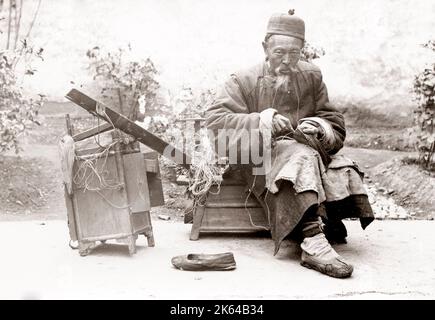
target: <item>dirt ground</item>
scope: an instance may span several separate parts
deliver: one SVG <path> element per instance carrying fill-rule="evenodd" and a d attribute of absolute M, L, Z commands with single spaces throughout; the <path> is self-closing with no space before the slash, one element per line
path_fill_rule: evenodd
<path fill-rule="evenodd" d="M 401 128 L 379 128 L 375 130 L 372 128 L 348 127 L 347 132 L 346 146 L 360 148 L 385 150 L 404 151 L 412 152 L 414 149 L 408 137 L 407 129 Z"/>
<path fill-rule="evenodd" d="M 402 206 L 410 208 L 415 211 L 419 212 L 418 217 L 423 218 L 433 219 L 435 215 L 435 177 L 434 172 L 423 171 L 415 164 L 409 164 L 403 163 L 397 159 L 394 159 L 383 162 L 372 169 L 372 176 L 374 180 L 383 182 L 383 184 L 394 190 L 392 197 Z"/>
<path fill-rule="evenodd" d="M 137 254 L 130 257 L 126 245 L 109 242 L 95 249 L 90 255 L 83 257 L 68 247 L 68 231 L 65 221 L 48 221 L 0 222 L 0 244 L 2 255 L 0 278 L 0 299 L 200 299 L 366 299 L 435 299 L 435 250 L 431 250 L 435 239 L 433 221 L 375 221 L 364 232 L 357 221 L 345 221 L 349 233 L 348 244 L 333 246 L 340 254 L 354 265 L 354 273 L 350 279 L 335 279 L 300 266 L 300 247 L 295 243 L 285 241 L 277 255 L 273 257 L 273 243 L 269 238 L 254 236 L 201 236 L 198 241 L 189 241 L 190 225 L 169 221 L 153 220 L 153 227 L 156 244 L 153 248 L 147 247 L 145 237 L 139 237 Z M 171 264 L 171 257 L 193 253 L 218 253 L 232 251 L 237 265 L 235 271 L 215 272 L 211 271 L 195 272 L 176 270 Z M 10 241 L 15 238 L 22 241 Z"/>

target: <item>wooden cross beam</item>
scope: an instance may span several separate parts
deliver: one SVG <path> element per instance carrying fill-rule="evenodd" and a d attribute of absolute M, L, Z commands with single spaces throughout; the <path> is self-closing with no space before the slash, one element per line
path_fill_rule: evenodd
<path fill-rule="evenodd" d="M 113 129 L 113 126 L 109 123 L 105 122 L 98 125 L 83 132 L 73 135 L 72 137 L 75 142 L 81 141 L 88 138 L 108 131 Z"/>
<path fill-rule="evenodd" d="M 90 113 L 106 121 L 115 128 L 116 128 L 136 138 L 140 142 L 164 156 L 188 169 L 190 168 L 191 160 L 189 156 L 135 123 L 123 115 L 111 109 L 79 91 L 73 88 L 71 91 L 67 93 L 66 98 L 88 111 Z"/>

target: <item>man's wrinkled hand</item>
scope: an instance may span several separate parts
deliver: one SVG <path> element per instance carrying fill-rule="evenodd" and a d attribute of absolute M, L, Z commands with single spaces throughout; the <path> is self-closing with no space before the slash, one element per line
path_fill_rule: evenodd
<path fill-rule="evenodd" d="M 283 115 L 277 114 L 273 117 L 272 124 L 272 134 L 276 136 L 283 133 L 290 132 L 294 130 L 289 119 Z"/>
<path fill-rule="evenodd" d="M 302 122 L 298 127 L 299 130 L 306 134 L 313 135 L 317 135 L 322 133 L 322 130 L 319 128 L 309 123 L 305 122 Z"/>

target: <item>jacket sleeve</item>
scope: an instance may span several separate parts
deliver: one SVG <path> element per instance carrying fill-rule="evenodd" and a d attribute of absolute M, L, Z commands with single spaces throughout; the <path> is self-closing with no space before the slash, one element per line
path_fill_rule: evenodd
<path fill-rule="evenodd" d="M 261 112 L 252 112 L 253 101 L 254 97 L 249 96 L 246 88 L 243 88 L 234 74 L 222 87 L 218 89 L 216 97 L 211 105 L 207 108 L 206 115 L 206 122 L 207 128 L 213 131 L 216 148 L 218 142 L 226 141 L 226 152 L 228 156 L 228 148 L 234 147 L 236 144 L 239 155 L 242 150 L 248 152 L 250 146 L 253 141 L 250 139 L 249 143 L 245 143 L 246 139 L 257 133 L 262 135 L 271 134 L 273 116 L 277 111 L 271 108 L 265 110 Z M 223 156 L 220 151 L 218 156 Z"/>
<path fill-rule="evenodd" d="M 315 116 L 301 119 L 300 122 L 308 121 L 316 124 L 322 128 L 323 133 L 320 139 L 322 141 L 325 148 L 328 153 L 333 154 L 337 153 L 342 147 L 346 136 L 345 123 L 343 115 L 329 102 L 328 94 L 326 86 L 323 81 L 320 71 L 315 75 L 315 82 L 314 90 L 316 110 L 314 115 Z"/>

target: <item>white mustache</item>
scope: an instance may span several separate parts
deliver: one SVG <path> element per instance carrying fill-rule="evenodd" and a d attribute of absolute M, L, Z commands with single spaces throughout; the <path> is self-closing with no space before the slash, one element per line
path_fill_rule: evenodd
<path fill-rule="evenodd" d="M 278 76 L 282 70 L 287 70 L 285 71 L 290 70 L 292 72 L 293 72 L 297 71 L 296 64 L 290 64 L 285 67 L 281 66 L 283 65 L 278 66 L 275 70 L 275 72 Z"/>

